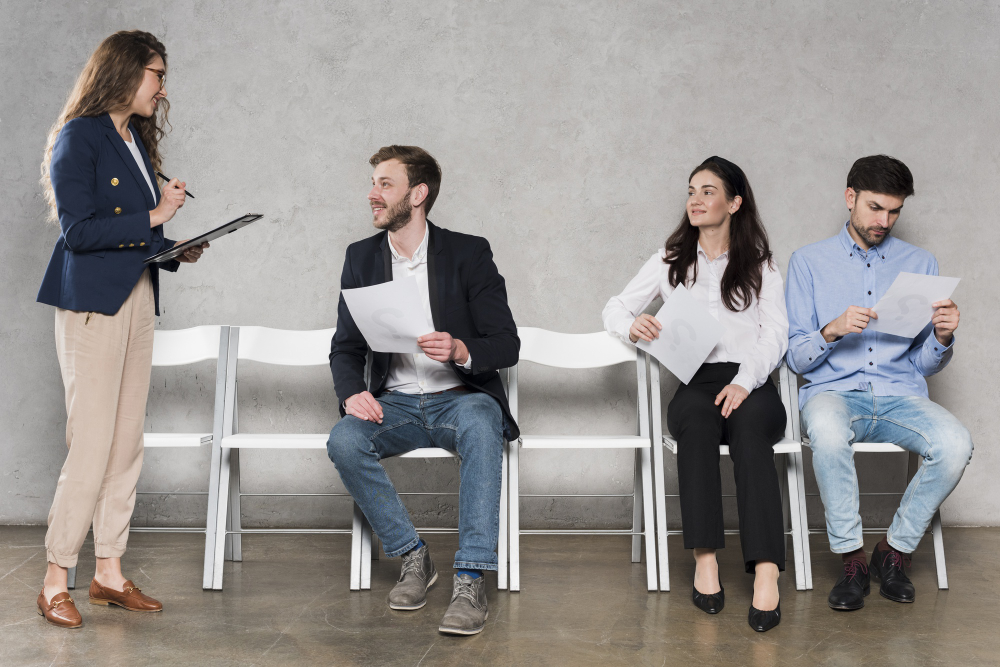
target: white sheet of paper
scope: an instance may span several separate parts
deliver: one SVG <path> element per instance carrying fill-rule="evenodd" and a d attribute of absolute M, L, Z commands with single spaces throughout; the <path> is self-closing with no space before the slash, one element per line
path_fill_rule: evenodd
<path fill-rule="evenodd" d="M 901 337 L 914 338 L 926 327 L 933 317 L 932 303 L 950 298 L 960 280 L 955 278 L 901 272 L 883 296 L 873 308 L 879 319 L 869 321 L 868 329 Z"/>
<path fill-rule="evenodd" d="M 678 285 L 664 303 L 655 316 L 663 327 L 658 338 L 650 344 L 640 338 L 636 346 L 651 354 L 686 385 L 723 336 L 723 327 L 711 314 L 704 304 L 695 299 L 683 285 Z"/>
<path fill-rule="evenodd" d="M 416 340 L 419 336 L 433 332 L 435 327 L 428 321 L 415 278 L 407 278 L 367 287 L 343 290 L 342 294 L 354 320 L 371 349 L 377 352 L 402 353 L 421 353 Z"/>

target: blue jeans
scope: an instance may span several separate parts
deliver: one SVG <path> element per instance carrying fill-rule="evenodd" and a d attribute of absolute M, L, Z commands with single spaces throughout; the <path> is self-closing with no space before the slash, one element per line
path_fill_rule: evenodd
<path fill-rule="evenodd" d="M 459 501 L 459 547 L 454 564 L 455 569 L 498 570 L 497 549 L 499 525 L 504 419 L 499 403 L 487 394 L 471 391 L 451 391 L 433 394 L 407 394 L 399 392 L 386 392 L 377 399 L 383 409 L 383 422 L 378 424 L 347 415 L 332 428 L 327 445 L 329 457 L 334 463 L 345 485 L 381 540 L 387 557 L 396 557 L 418 546 L 419 537 L 380 460 L 421 448 L 438 447 L 456 452 L 461 459 Z"/>
<path fill-rule="evenodd" d="M 863 547 L 858 484 L 851 445 L 855 442 L 892 443 L 923 457 L 923 463 L 909 484 L 887 534 L 887 542 L 902 553 L 912 553 L 925 533 L 936 511 L 958 484 L 971 458 L 973 445 L 970 433 L 949 411 L 926 398 L 917 396 L 875 396 L 870 388 L 866 391 L 828 391 L 817 394 L 808 400 L 801 414 L 802 430 L 809 438 L 814 470 L 824 507 L 831 550 L 835 553 L 847 553 Z"/>

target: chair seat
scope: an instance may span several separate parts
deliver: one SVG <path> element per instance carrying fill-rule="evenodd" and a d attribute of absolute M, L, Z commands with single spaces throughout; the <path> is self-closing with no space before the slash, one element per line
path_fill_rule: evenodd
<path fill-rule="evenodd" d="M 801 444 L 797 441 L 787 438 L 783 438 L 772 447 L 775 454 L 784 454 L 801 452 Z M 668 436 L 664 435 L 662 439 L 664 446 L 676 455 L 677 451 L 677 442 Z M 726 456 L 730 454 L 728 445 L 720 444 L 720 455 Z"/>
<path fill-rule="evenodd" d="M 591 436 L 579 435 L 562 436 L 546 435 L 521 435 L 519 441 L 521 448 L 574 448 L 587 449 L 610 448 L 626 448 L 633 449 L 650 447 L 650 442 L 648 438 L 642 436 L 626 435 L 595 435 Z"/>
<path fill-rule="evenodd" d="M 251 434 L 241 433 L 223 438 L 222 446 L 226 448 L 269 449 L 326 449 L 329 434 Z M 458 456 L 454 452 L 440 448 L 422 448 L 402 454 L 397 458 L 448 458 Z"/>
<path fill-rule="evenodd" d="M 862 443 L 852 443 L 852 449 L 857 453 L 897 453 L 907 451 L 895 444 L 889 443 L 872 443 L 864 442 Z M 808 437 L 803 437 L 803 444 L 807 446 L 810 441 Z"/>
<path fill-rule="evenodd" d="M 174 447 L 199 447 L 205 444 L 210 444 L 213 439 L 212 433 L 143 433 L 144 447 L 149 448 Z"/>

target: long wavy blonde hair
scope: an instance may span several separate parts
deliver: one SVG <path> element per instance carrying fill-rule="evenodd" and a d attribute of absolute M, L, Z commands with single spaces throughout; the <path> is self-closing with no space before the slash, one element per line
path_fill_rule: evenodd
<path fill-rule="evenodd" d="M 166 68 L 167 55 L 164 45 L 149 32 L 137 31 L 119 31 L 105 39 L 92 54 L 76 82 L 58 118 L 49 131 L 41 168 L 41 181 L 45 199 L 49 208 L 49 221 L 58 222 L 55 197 L 50 178 L 50 166 L 53 147 L 62 128 L 69 121 L 78 117 L 96 117 L 108 112 L 128 109 L 145 75 L 145 68 L 159 54 Z M 133 114 L 130 120 L 147 152 L 154 169 L 159 171 L 162 158 L 159 143 L 166 134 L 165 126 L 169 126 L 168 118 L 169 102 L 164 98 L 159 101 L 155 113 L 148 118 Z"/>

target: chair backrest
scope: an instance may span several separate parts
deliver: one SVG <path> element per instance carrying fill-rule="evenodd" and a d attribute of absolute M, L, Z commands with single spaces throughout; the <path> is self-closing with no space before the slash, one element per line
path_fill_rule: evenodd
<path fill-rule="evenodd" d="M 242 360 L 250 360 L 268 364 L 292 366 L 313 366 L 329 364 L 329 356 L 335 328 L 315 330 L 286 330 L 255 326 L 243 326 L 238 328 L 238 344 L 237 359 Z"/>
<path fill-rule="evenodd" d="M 648 399 L 645 354 L 605 332 L 582 334 L 567 334 L 531 327 L 518 327 L 518 334 L 521 344 L 519 354 L 519 364 L 526 361 L 546 366 L 567 369 L 586 369 L 606 367 L 623 363 L 634 363 L 636 367 L 638 424 L 641 435 L 648 436 Z M 519 403 L 518 380 L 518 366 L 508 368 L 508 400 L 512 416 L 517 420 Z"/>
<path fill-rule="evenodd" d="M 161 367 L 185 365 L 211 359 L 218 359 L 220 351 L 220 339 L 221 325 L 208 325 L 178 330 L 154 330 L 153 356 L 152 365 Z"/>
<path fill-rule="evenodd" d="M 600 332 L 584 334 L 573 334 L 561 333 L 533 327 L 518 327 L 518 333 L 521 343 L 518 361 L 527 361 L 552 367 L 575 369 L 598 368 L 628 362 L 635 362 L 637 357 L 636 348 L 628 345 L 606 332 Z"/>

